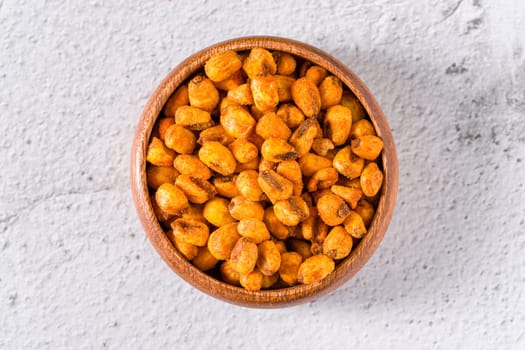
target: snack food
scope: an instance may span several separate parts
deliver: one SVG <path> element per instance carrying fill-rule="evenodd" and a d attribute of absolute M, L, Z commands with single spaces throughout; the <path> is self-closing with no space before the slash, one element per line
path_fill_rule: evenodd
<path fill-rule="evenodd" d="M 358 100 L 337 78 L 325 69 L 287 53 L 273 52 L 260 48 L 242 52 L 227 51 L 211 57 L 200 71 L 179 87 L 168 101 L 152 135 L 147 154 L 147 176 L 154 208 L 159 221 L 178 250 L 198 268 L 231 284 L 240 285 L 250 291 L 291 286 L 297 283 L 316 283 L 330 274 L 339 262 L 346 258 L 366 233 L 373 219 L 383 180 L 382 165 L 380 159 L 383 143 Z"/>

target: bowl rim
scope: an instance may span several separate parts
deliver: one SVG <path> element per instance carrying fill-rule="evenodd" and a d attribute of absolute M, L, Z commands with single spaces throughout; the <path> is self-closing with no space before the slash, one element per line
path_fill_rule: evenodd
<path fill-rule="evenodd" d="M 261 308 L 269 308 L 290 306 L 310 301 L 334 290 L 354 276 L 372 256 L 385 235 L 393 214 L 398 191 L 398 164 L 395 143 L 387 120 L 378 103 L 366 85 L 352 70 L 330 55 L 315 47 L 296 40 L 272 36 L 246 36 L 223 41 L 207 47 L 188 57 L 170 71 L 153 92 L 142 113 L 135 131 L 132 148 L 130 169 L 132 197 L 141 223 L 150 241 L 163 260 L 184 280 L 204 293 L 221 300 L 237 305 Z M 384 144 L 384 149 L 381 156 L 384 174 L 384 180 L 376 212 L 367 234 L 353 250 L 350 255 L 337 265 L 335 270 L 323 280 L 310 284 L 301 284 L 291 287 L 271 290 L 251 291 L 225 283 L 201 271 L 194 266 L 174 247 L 157 220 L 152 207 L 146 179 L 146 151 L 155 122 L 163 107 L 176 88 L 202 67 L 205 61 L 214 54 L 229 50 L 240 51 L 248 49 L 258 47 L 285 52 L 301 57 L 323 67 L 336 76 L 355 94 L 367 112 L 371 121 Z"/>

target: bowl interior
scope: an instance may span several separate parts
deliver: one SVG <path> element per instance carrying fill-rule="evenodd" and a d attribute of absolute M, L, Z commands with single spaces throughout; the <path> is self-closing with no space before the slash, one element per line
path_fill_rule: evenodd
<path fill-rule="evenodd" d="M 131 179 L 132 193 L 139 217 L 152 244 L 166 263 L 182 278 L 198 289 L 216 298 L 239 305 L 254 307 L 275 307 L 288 306 L 309 301 L 333 290 L 351 278 L 366 262 L 374 252 L 384 236 L 393 213 L 397 194 L 398 178 L 398 169 L 395 145 L 387 120 L 377 102 L 365 84 L 348 68 L 334 58 L 318 49 L 303 43 L 288 39 L 272 37 L 248 37 L 226 41 L 209 47 L 189 57 L 171 71 L 155 90 L 145 108 L 136 130 L 132 151 L 131 168 Z M 367 233 L 350 255 L 336 266 L 335 271 L 322 280 L 315 283 L 306 285 L 302 284 L 287 288 L 271 290 L 251 291 L 225 283 L 199 270 L 183 257 L 172 244 L 164 232 L 155 216 L 151 205 L 146 178 L 146 151 L 154 125 L 166 102 L 178 86 L 203 67 L 206 60 L 214 54 L 228 50 L 246 50 L 258 47 L 290 53 L 321 66 L 339 78 L 357 97 L 367 112 L 376 130 L 378 136 L 383 139 L 384 149 L 381 156 L 384 178 L 376 213 Z"/>

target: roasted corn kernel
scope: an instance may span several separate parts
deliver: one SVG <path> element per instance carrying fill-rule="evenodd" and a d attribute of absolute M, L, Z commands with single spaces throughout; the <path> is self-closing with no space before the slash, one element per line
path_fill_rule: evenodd
<path fill-rule="evenodd" d="M 235 222 L 236 220 L 230 215 L 228 207 L 229 203 L 225 198 L 215 197 L 206 202 L 203 209 L 202 213 L 205 219 L 211 224 L 217 227 L 221 227 L 228 224 Z"/>
<path fill-rule="evenodd" d="M 278 87 L 277 80 L 275 76 L 270 75 L 266 76 L 261 76 L 251 79 L 250 86 L 253 98 L 254 104 L 260 111 L 264 112 L 271 111 L 279 102 L 279 91 Z"/>
<path fill-rule="evenodd" d="M 220 268 L 220 272 L 222 280 L 227 283 L 238 286 L 240 286 L 240 277 L 241 275 L 233 268 L 230 260 L 226 260 L 221 264 Z"/>
<path fill-rule="evenodd" d="M 298 253 L 302 258 L 304 260 L 311 256 L 312 255 L 311 250 L 311 243 L 308 242 L 300 239 L 290 239 L 288 242 L 289 247 L 291 251 Z"/>
<path fill-rule="evenodd" d="M 250 239 L 245 237 L 241 237 L 235 244 L 232 250 L 231 257 L 231 265 L 234 270 L 238 272 L 241 276 L 247 274 L 253 270 L 256 264 L 258 256 L 258 249 L 256 244 Z"/>
<path fill-rule="evenodd" d="M 261 48 L 252 48 L 248 57 L 244 61 L 243 65 L 243 69 L 251 80 L 252 79 L 262 76 L 266 76 L 275 74 L 277 70 L 277 66 L 274 59 L 272 55 L 268 50 Z"/>
<path fill-rule="evenodd" d="M 348 233 L 343 226 L 336 226 L 331 229 L 323 243 L 322 247 L 323 253 L 333 259 L 338 260 L 342 259 L 349 255 L 351 251 L 353 244 L 353 239 Z"/>
<path fill-rule="evenodd" d="M 354 155 L 351 150 L 351 146 L 346 146 L 339 151 L 335 156 L 333 160 L 333 167 L 342 175 L 351 179 L 358 178 L 361 174 L 362 170 L 364 166 L 364 160 Z"/>
<path fill-rule="evenodd" d="M 174 183 L 179 173 L 177 170 L 172 167 L 164 166 L 159 166 L 149 165 L 146 172 L 147 182 L 149 187 L 156 190 L 158 187 L 164 183 Z"/>
<path fill-rule="evenodd" d="M 352 119 L 351 110 L 341 105 L 334 105 L 328 109 L 325 115 L 324 122 L 324 134 L 331 139 L 333 143 L 337 146 L 345 144 L 350 134 L 352 123 Z"/>
<path fill-rule="evenodd" d="M 258 258 L 256 264 L 258 268 L 263 274 L 267 276 L 271 276 L 278 272 L 280 267 L 281 261 L 281 255 L 275 244 L 272 240 L 265 240 L 258 245 Z"/>
<path fill-rule="evenodd" d="M 298 274 L 299 268 L 303 260 L 302 256 L 295 252 L 286 252 L 281 255 L 281 262 L 279 272 L 280 277 L 287 285 L 291 286 L 297 283 L 298 278 Z"/>
<path fill-rule="evenodd" d="M 257 170 L 259 166 L 260 160 L 258 156 L 257 157 L 247 162 L 243 163 L 238 162 L 236 166 L 235 172 L 238 173 L 242 172 L 246 170 Z"/>
<path fill-rule="evenodd" d="M 331 168 L 326 168 L 318 170 L 317 172 L 313 174 L 308 183 L 307 186 L 308 191 L 312 192 L 316 191 L 320 189 L 325 189 L 330 187 L 335 184 L 338 180 L 338 174 L 335 168 L 329 167 Z"/>
<path fill-rule="evenodd" d="M 206 74 L 212 81 L 217 82 L 223 81 L 233 75 L 237 71 L 241 68 L 242 64 L 241 59 L 235 51 L 231 50 L 216 54 L 206 61 L 204 68 Z"/>
<path fill-rule="evenodd" d="M 154 194 L 150 196 L 153 212 L 158 219 L 161 224 L 166 225 L 170 227 L 171 220 L 172 221 L 175 214 L 172 214 L 168 213 L 161 209 L 156 200 L 156 194 Z"/>
<path fill-rule="evenodd" d="M 296 150 L 298 157 L 301 157 L 309 152 L 313 144 L 314 139 L 316 138 L 320 130 L 320 126 L 316 118 L 308 118 L 302 122 L 293 133 L 290 138 L 289 142 Z"/>
<path fill-rule="evenodd" d="M 218 262 L 218 260 L 211 254 L 206 246 L 202 246 L 204 247 L 199 247 L 198 254 L 192 259 L 192 263 L 199 269 L 202 271 L 206 271 L 210 270 L 215 267 Z"/>
<path fill-rule="evenodd" d="M 303 238 L 312 242 L 313 243 L 322 243 L 326 237 L 328 233 L 329 228 L 321 219 L 317 214 L 317 209 L 314 207 L 310 207 L 311 214 L 301 225 L 301 231 Z"/>
<path fill-rule="evenodd" d="M 209 112 L 213 111 L 219 102 L 219 94 L 217 89 L 211 80 L 202 75 L 197 75 L 189 82 L 188 87 L 188 93 L 190 105 L 201 109 Z"/>
<path fill-rule="evenodd" d="M 203 144 L 198 153 L 199 159 L 210 168 L 215 171 L 223 175 L 230 175 L 234 173 L 237 164 L 235 159 L 229 149 L 224 146 L 218 142 L 214 141 L 210 141 Z"/>
<path fill-rule="evenodd" d="M 175 121 L 177 125 L 183 126 L 191 130 L 196 130 L 198 131 L 203 130 L 213 125 L 213 121 L 209 112 L 192 106 L 181 106 L 176 110 L 175 117 Z"/>
<path fill-rule="evenodd" d="M 176 110 L 181 106 L 185 106 L 189 105 L 188 86 L 186 85 L 181 85 L 172 95 L 168 100 L 165 105 L 163 111 L 164 116 L 174 118 Z"/>
<path fill-rule="evenodd" d="M 181 174 L 190 175 L 194 177 L 201 178 L 206 180 L 210 178 L 212 174 L 210 170 L 198 157 L 191 155 L 183 154 L 179 154 L 175 159 L 173 163 L 174 168 Z"/>
<path fill-rule="evenodd" d="M 365 196 L 372 197 L 376 195 L 379 191 L 382 185 L 383 179 L 383 174 L 375 162 L 371 162 L 366 165 L 363 170 L 360 179 L 360 183 L 362 191 Z"/>
<path fill-rule="evenodd" d="M 263 191 L 258 183 L 258 179 L 259 175 L 257 171 L 253 170 L 247 170 L 240 172 L 236 179 L 236 185 L 239 192 L 242 195 L 247 199 L 251 201 L 259 201 L 263 199 Z"/>
<path fill-rule="evenodd" d="M 375 137 L 376 133 L 375 130 L 371 122 L 365 119 L 361 119 L 352 124 L 350 135 L 354 138 L 358 138 L 367 135 L 374 135 Z"/>
<path fill-rule="evenodd" d="M 224 80 L 220 81 L 214 81 L 215 86 L 220 90 L 227 91 L 228 91 L 237 87 L 243 84 L 245 80 L 244 78 L 244 74 L 242 70 L 243 69 L 240 69 L 234 72 L 234 73 Z"/>
<path fill-rule="evenodd" d="M 186 196 L 182 190 L 174 184 L 170 183 L 165 183 L 158 187 L 156 192 L 155 197 L 156 202 L 161 210 L 169 214 L 174 215 L 178 215 L 184 209 L 188 208 L 188 200 Z"/>
<path fill-rule="evenodd" d="M 214 141 L 218 142 L 226 146 L 230 145 L 231 143 L 235 141 L 235 138 L 231 136 L 224 130 L 223 126 L 219 124 L 211 127 L 200 132 L 199 137 L 197 141 L 198 144 L 202 145 L 207 142 Z"/>
<path fill-rule="evenodd" d="M 302 172 L 304 176 L 311 176 L 318 171 L 322 169 L 332 167 L 332 162 L 330 159 L 311 153 L 307 153 L 299 159 L 299 164 L 301 168 Z"/>
<path fill-rule="evenodd" d="M 206 245 L 209 235 L 209 230 L 208 226 L 204 223 L 200 221 L 189 219 L 180 218 L 175 220 L 171 224 L 172 229 L 175 236 L 179 236 L 182 240 L 190 244 L 201 247 Z"/>
<path fill-rule="evenodd" d="M 282 75 L 290 75 L 294 73 L 296 68 L 296 62 L 295 58 L 291 55 L 286 53 L 283 53 L 278 56 L 276 60 L 277 68 L 277 72 Z"/>
<path fill-rule="evenodd" d="M 301 77 L 301 78 L 306 76 L 306 73 L 308 70 L 313 64 L 312 62 L 308 61 L 304 61 L 301 65 L 299 69 L 298 76 Z"/>
<path fill-rule="evenodd" d="M 326 109 L 332 106 L 339 104 L 341 100 L 343 92 L 342 83 L 337 77 L 330 75 L 325 78 L 321 83 L 319 87 L 319 91 L 321 103 L 321 108 Z"/>
<path fill-rule="evenodd" d="M 237 176 L 215 176 L 212 181 L 219 195 L 228 198 L 232 198 L 240 195 L 237 189 L 236 184 L 236 180 L 235 182 Z"/>
<path fill-rule="evenodd" d="M 251 271 L 245 274 L 241 274 L 240 277 L 240 283 L 242 287 L 249 291 L 257 291 L 261 289 L 262 288 L 263 278 L 264 275 L 256 268 Z"/>
<path fill-rule="evenodd" d="M 239 221 L 238 225 L 237 230 L 241 236 L 249 238 L 255 243 L 258 244 L 266 240 L 270 240 L 270 234 L 266 226 L 262 220 L 251 218 L 246 218 L 248 219 L 243 219 Z"/>
<path fill-rule="evenodd" d="M 220 122 L 226 132 L 231 136 L 237 138 L 247 138 L 252 131 L 255 127 L 256 121 L 250 114 L 246 109 L 239 105 L 234 104 L 227 107 L 222 111 L 221 109 Z"/>
<path fill-rule="evenodd" d="M 180 174 L 176 179 L 175 184 L 180 188 L 181 188 L 188 199 L 192 203 L 200 204 L 204 203 L 215 196 L 217 192 L 214 186 L 208 181 L 204 179 L 184 174 Z"/>
<path fill-rule="evenodd" d="M 232 99 L 230 97 L 226 96 L 221 100 L 219 108 L 219 112 L 222 114 L 225 113 L 226 109 L 232 106 L 237 106 L 239 107 L 240 105 Z"/>
<path fill-rule="evenodd" d="M 306 71 L 305 76 L 305 78 L 309 80 L 317 86 L 319 86 L 323 80 L 324 80 L 328 73 L 327 73 L 326 69 L 323 68 L 315 65 L 316 66 L 312 66 Z"/>
<path fill-rule="evenodd" d="M 229 259 L 231 255 L 233 249 L 238 240 L 241 238 L 237 230 L 238 223 L 230 223 L 220 227 L 211 233 L 207 242 L 207 246 L 210 252 L 216 259 L 223 260 Z"/>
<path fill-rule="evenodd" d="M 361 216 L 366 227 L 368 228 L 374 216 L 375 212 L 374 206 L 364 199 L 360 199 L 362 200 L 359 200 L 358 204 L 354 210 Z"/>
<path fill-rule="evenodd" d="M 278 91 L 279 102 L 285 102 L 292 101 L 293 97 L 291 91 L 291 87 L 295 81 L 295 79 L 291 77 L 282 75 L 275 75 Z"/>
<path fill-rule="evenodd" d="M 319 221 L 323 222 L 319 219 L 318 213 L 316 207 L 310 205 L 309 208 L 310 214 L 308 218 L 304 220 L 301 224 L 301 230 L 302 238 L 311 241 L 313 238 L 315 230 L 317 230 L 317 226 Z"/>
<path fill-rule="evenodd" d="M 312 242 L 311 247 L 311 251 L 312 255 L 316 255 L 324 253 L 323 252 L 323 247 L 321 243 L 316 242 Z"/>
<path fill-rule="evenodd" d="M 262 281 L 261 285 L 262 289 L 268 289 L 274 286 L 278 282 L 279 278 L 279 273 L 277 272 L 272 275 L 268 276 L 263 274 Z"/>
<path fill-rule="evenodd" d="M 361 238 L 365 235 L 367 231 L 364 223 L 362 217 L 358 213 L 354 211 L 350 211 L 348 215 L 343 224 L 346 231 L 353 237 L 357 239 Z"/>
<path fill-rule="evenodd" d="M 166 118 L 159 119 L 157 122 L 157 131 L 159 139 L 165 141 L 165 137 L 167 129 L 172 125 L 176 122 L 175 121 L 174 118 L 170 117 L 166 117 Z"/>
<path fill-rule="evenodd" d="M 280 253 L 281 254 L 282 254 L 288 251 L 287 250 L 285 242 L 282 240 L 274 238 L 272 238 L 273 241 L 276 246 L 276 247 Z"/>
<path fill-rule="evenodd" d="M 306 284 L 310 284 L 321 280 L 330 274 L 335 268 L 335 264 L 333 260 L 329 257 L 323 254 L 319 254 L 310 257 L 303 262 L 301 264 L 298 271 L 298 282 Z"/>
<path fill-rule="evenodd" d="M 229 145 L 229 148 L 236 160 L 240 163 L 246 163 L 251 161 L 257 158 L 259 152 L 257 147 L 252 143 L 244 139 L 237 139 Z"/>
<path fill-rule="evenodd" d="M 199 221 L 205 223 L 207 223 L 207 221 L 203 214 L 203 205 L 197 204 L 189 204 L 188 208 L 185 209 L 182 213 L 182 218 L 186 219 Z"/>
<path fill-rule="evenodd" d="M 290 226 L 294 226 L 305 220 L 309 215 L 309 209 L 307 205 L 301 197 L 293 196 L 287 199 L 278 201 L 274 204 L 274 212 L 277 218 L 285 225 Z"/>
<path fill-rule="evenodd" d="M 163 141 L 155 137 L 153 137 L 148 146 L 146 160 L 150 163 L 157 166 L 172 166 L 173 160 L 175 156 L 175 152 L 167 148 Z"/>
<path fill-rule="evenodd" d="M 291 88 L 292 95 L 294 103 L 301 109 L 305 116 L 310 117 L 314 117 L 318 115 L 321 108 L 321 100 L 320 93 L 316 85 L 306 78 L 301 78 L 296 80 L 293 84 Z"/>
<path fill-rule="evenodd" d="M 264 212 L 264 216 L 263 220 L 270 233 L 275 237 L 281 240 L 283 240 L 289 237 L 291 231 L 289 227 L 280 222 L 275 215 L 274 211 L 272 207 L 267 207 Z"/>
<path fill-rule="evenodd" d="M 270 161 L 277 162 L 288 160 L 293 160 L 297 158 L 297 153 L 294 147 L 293 147 L 283 139 L 275 138 L 268 138 L 263 144 L 261 148 L 261 153 L 263 158 Z"/>
<path fill-rule="evenodd" d="M 170 239 L 175 247 L 186 259 L 191 260 L 197 256 L 199 249 L 198 247 L 183 240 L 180 236 L 174 235 L 173 230 L 170 230 L 166 232 L 167 237 Z"/>
<path fill-rule="evenodd" d="M 362 192 L 360 188 L 353 188 L 345 186 L 338 185 L 334 185 L 329 189 L 335 194 L 342 198 L 349 204 L 352 209 L 355 209 L 359 200 L 361 199 L 363 193 Z"/>
<path fill-rule="evenodd" d="M 261 159 L 259 165 L 259 169 L 258 167 L 259 172 L 261 172 L 265 170 L 275 170 L 278 163 L 263 159 Z"/>
<path fill-rule="evenodd" d="M 342 96 L 340 104 L 349 108 L 352 112 L 352 118 L 353 122 L 356 122 L 367 117 L 367 114 L 365 110 L 357 98 L 353 93 L 346 91 L 345 91 Z"/>
<path fill-rule="evenodd" d="M 231 199 L 229 206 L 230 213 L 235 219 L 239 220 L 248 219 L 252 218 L 262 220 L 264 216 L 264 209 L 262 205 L 258 202 L 250 201 L 240 195 Z"/>
<path fill-rule="evenodd" d="M 304 121 L 305 117 L 302 111 L 298 108 L 292 104 L 284 104 L 279 107 L 276 113 L 278 117 L 280 117 L 286 124 L 290 128 L 296 128 Z"/>
<path fill-rule="evenodd" d="M 340 197 L 330 192 L 330 193 L 323 196 L 318 199 L 317 203 L 317 207 L 318 213 L 321 218 L 327 225 L 332 226 L 336 226 L 341 224 L 349 214 L 350 209 L 344 200 Z"/>
<path fill-rule="evenodd" d="M 293 191 L 293 183 L 289 180 L 272 170 L 264 170 L 258 174 L 258 180 L 257 180 L 261 190 L 263 191 L 271 202 L 274 203 L 280 200 L 288 199 L 292 195 Z"/>
<path fill-rule="evenodd" d="M 257 135 L 261 136 L 263 139 L 276 138 L 287 140 L 291 137 L 291 132 L 289 128 L 284 121 L 273 112 L 270 112 L 265 114 L 258 120 L 255 131 Z"/>
<path fill-rule="evenodd" d="M 300 166 L 298 162 L 294 160 L 286 160 L 278 163 L 276 168 L 276 172 L 289 180 L 294 183 L 302 183 L 302 175 Z"/>
<path fill-rule="evenodd" d="M 240 105 L 250 105 L 254 104 L 254 101 L 250 86 L 250 84 L 246 83 L 244 83 L 230 90 L 229 90 L 227 95 L 231 100 Z"/>
<path fill-rule="evenodd" d="M 319 244 L 323 243 L 326 238 L 328 234 L 329 228 L 322 220 L 317 220 L 317 226 L 315 231 L 314 229 L 314 234 L 312 240 L 311 239 L 313 245 L 313 243 L 317 243 Z"/>
<path fill-rule="evenodd" d="M 179 153 L 184 154 L 191 154 L 195 148 L 196 142 L 196 138 L 193 132 L 180 125 L 173 124 L 166 130 L 165 137 L 165 143 L 167 147 Z"/>
<path fill-rule="evenodd" d="M 318 155 L 325 157 L 327 157 L 328 153 L 332 150 L 334 150 L 335 146 L 333 142 L 328 138 L 315 138 L 313 141 L 311 149 Z"/>
<path fill-rule="evenodd" d="M 364 136 L 353 138 L 351 142 L 351 147 L 353 152 L 360 157 L 367 160 L 374 160 L 378 157 L 382 150 L 383 146 L 383 142 L 379 137 L 372 135 L 364 135 Z"/>

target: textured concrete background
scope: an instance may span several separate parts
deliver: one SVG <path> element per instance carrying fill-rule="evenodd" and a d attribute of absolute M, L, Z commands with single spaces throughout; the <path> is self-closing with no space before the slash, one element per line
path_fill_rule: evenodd
<path fill-rule="evenodd" d="M 270 1 L 64 1 L 0 0 L 0 349 L 82 348 L 143 349 L 255 348 L 438 349 L 525 349 L 525 7 L 521 0 L 490 1 L 484 0 L 409 1 L 405 0 L 311 1 L 290 2 Z M 146 239 L 131 202 L 128 174 L 129 156 L 134 127 L 150 93 L 171 68 L 193 52 L 217 41 L 250 34 L 267 34 L 291 37 L 317 46 L 345 62 L 371 87 L 389 119 L 399 148 L 400 186 L 398 205 L 391 227 L 375 256 L 357 276 L 335 292 L 313 303 L 281 310 L 254 310 L 231 306 L 200 293 L 178 278 L 162 261 Z"/>

